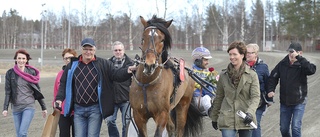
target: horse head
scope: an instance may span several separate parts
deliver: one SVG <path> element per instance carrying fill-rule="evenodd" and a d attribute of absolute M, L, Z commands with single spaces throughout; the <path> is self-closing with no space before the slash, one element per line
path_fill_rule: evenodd
<path fill-rule="evenodd" d="M 151 19 L 147 21 L 141 16 L 140 17 L 141 23 L 143 24 L 144 28 L 140 49 L 142 50 L 142 61 L 144 61 L 144 68 L 143 73 L 148 76 L 152 75 L 158 66 L 167 60 L 168 55 L 167 50 L 171 48 L 171 37 L 169 32 L 167 28 L 170 26 L 173 20 L 166 21 L 166 20 L 159 18 L 157 18 L 155 14 Z"/>

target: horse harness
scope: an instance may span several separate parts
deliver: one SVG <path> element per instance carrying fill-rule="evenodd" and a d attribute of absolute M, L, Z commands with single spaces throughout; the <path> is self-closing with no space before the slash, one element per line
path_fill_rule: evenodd
<path fill-rule="evenodd" d="M 144 105 L 146 109 L 148 115 L 150 115 L 150 113 L 148 109 L 147 98 L 147 92 L 146 88 L 149 86 L 157 83 L 159 79 L 162 74 L 163 68 L 170 68 L 173 74 L 173 80 L 174 78 L 173 87 L 173 91 L 170 97 L 170 104 L 171 104 L 175 101 L 174 99 L 176 95 L 177 91 L 178 88 L 181 83 L 181 81 L 178 76 L 180 70 L 175 67 L 167 67 L 166 63 L 169 62 L 169 57 L 163 64 L 159 64 L 160 70 L 159 74 L 158 75 L 155 79 L 148 83 L 143 83 L 138 80 L 135 75 L 136 74 L 133 74 L 133 78 L 134 80 L 138 85 L 138 86 L 142 87 L 142 90 L 144 98 Z M 139 60 L 137 60 L 138 56 L 137 54 L 134 60 L 134 61 L 136 65 L 139 64 L 144 64 L 144 62 L 142 62 Z"/>
<path fill-rule="evenodd" d="M 160 64 L 159 63 L 159 58 L 162 55 L 163 51 L 161 53 L 157 53 L 154 40 L 154 36 L 159 34 L 157 34 L 155 30 L 158 28 L 154 26 L 150 26 L 146 28 L 145 29 L 145 30 L 150 29 L 152 30 L 149 33 L 151 39 L 149 42 L 148 50 L 147 48 L 144 52 L 141 47 L 140 49 L 142 50 L 143 54 L 142 58 L 140 58 L 137 54 L 135 57 L 134 61 L 136 66 L 139 64 L 145 64 L 146 54 L 149 52 L 147 51 L 151 51 L 155 54 L 156 58 L 155 69 L 158 67 L 160 67 L 160 71 L 158 75 L 155 79 L 148 83 L 142 83 L 139 81 L 138 80 L 134 74 L 133 77 L 134 81 L 138 84 L 138 86 L 142 87 L 142 90 L 144 98 L 144 105 L 146 109 L 148 115 L 150 115 L 150 113 L 148 109 L 147 99 L 147 95 L 146 88 L 151 85 L 155 84 L 159 79 L 162 74 L 163 68 L 170 68 L 172 72 L 174 77 L 173 76 L 174 81 L 173 86 L 173 91 L 170 97 L 170 104 L 173 103 L 179 84 L 180 86 L 181 80 L 179 83 L 179 77 L 177 76 L 179 73 L 178 69 L 171 67 L 167 64 L 173 64 L 168 60 L 170 59 L 168 56 L 167 60 Z"/>

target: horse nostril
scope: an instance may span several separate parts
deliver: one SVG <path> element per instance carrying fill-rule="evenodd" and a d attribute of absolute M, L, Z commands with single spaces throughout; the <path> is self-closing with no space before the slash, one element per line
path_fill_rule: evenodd
<path fill-rule="evenodd" d="M 147 69 L 149 69 L 149 65 L 148 64 L 144 64 L 144 68 Z"/>

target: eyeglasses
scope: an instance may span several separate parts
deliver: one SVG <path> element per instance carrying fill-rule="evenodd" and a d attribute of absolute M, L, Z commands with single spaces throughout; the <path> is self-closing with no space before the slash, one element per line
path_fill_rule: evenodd
<path fill-rule="evenodd" d="M 247 52 L 247 54 L 255 54 L 255 52 Z"/>
<path fill-rule="evenodd" d="M 93 49 L 89 49 L 83 48 L 83 51 L 87 52 L 89 52 L 87 51 L 92 52 L 96 50 L 92 48 Z"/>
<path fill-rule="evenodd" d="M 114 52 L 120 51 L 119 52 L 123 50 L 121 49 L 115 49 Z"/>
<path fill-rule="evenodd" d="M 69 56 L 71 57 L 65 57 L 62 59 L 66 61 L 69 60 L 74 56 Z"/>

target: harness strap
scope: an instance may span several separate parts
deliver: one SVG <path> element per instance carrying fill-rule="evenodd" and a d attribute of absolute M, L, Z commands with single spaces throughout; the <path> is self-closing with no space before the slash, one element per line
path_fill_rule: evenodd
<path fill-rule="evenodd" d="M 142 90 L 144 98 L 144 106 L 146 107 L 147 115 L 150 115 L 150 113 L 148 109 L 147 98 L 146 87 L 150 85 L 149 83 L 146 84 L 138 83 L 137 84 L 142 87 Z"/>
<path fill-rule="evenodd" d="M 147 115 L 150 115 L 150 113 L 148 109 L 147 99 L 147 95 L 146 88 L 147 87 L 150 85 L 154 84 L 160 77 L 162 73 L 162 69 L 160 69 L 159 75 L 152 81 L 148 83 L 144 84 L 138 81 L 135 75 L 133 73 L 133 77 L 135 81 L 138 85 L 138 86 L 142 87 L 142 90 L 144 98 L 144 106 L 146 107 Z"/>

